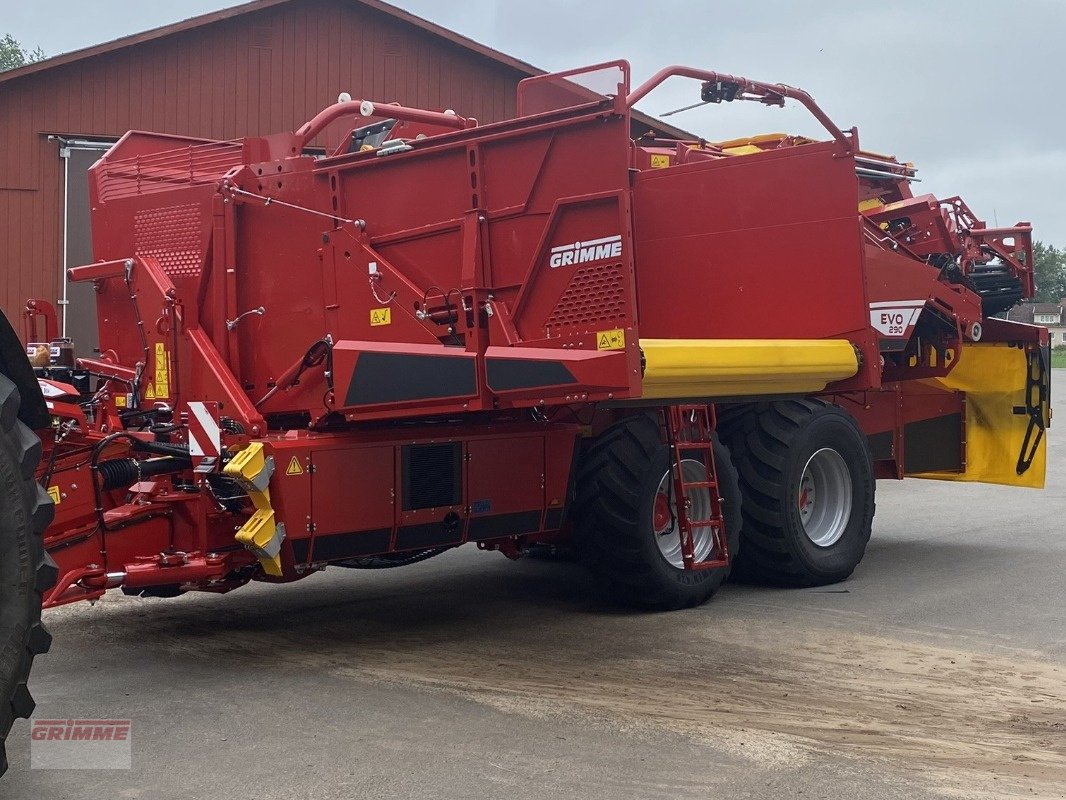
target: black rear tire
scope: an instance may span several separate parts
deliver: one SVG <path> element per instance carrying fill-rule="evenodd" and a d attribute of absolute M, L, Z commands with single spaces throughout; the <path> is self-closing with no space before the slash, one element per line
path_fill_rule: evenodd
<path fill-rule="evenodd" d="M 7 378 L 0 374 L 0 776 L 8 769 L 4 743 L 15 718 L 27 718 L 35 707 L 27 685 L 33 658 L 49 649 L 51 638 L 41 623 L 42 594 L 55 584 L 56 566 L 44 550 L 43 533 L 53 517 L 53 503 L 33 477 L 41 456 L 41 440 L 17 418 L 21 401 L 17 387 Z"/>
<path fill-rule="evenodd" d="M 733 574 L 741 580 L 789 586 L 815 586 L 839 582 L 850 576 L 862 558 L 871 534 L 875 505 L 875 484 L 868 440 L 850 414 L 821 400 L 805 399 L 756 404 L 731 410 L 720 417 L 719 430 L 730 446 L 743 494 L 743 523 L 740 554 Z M 825 545 L 816 543 L 805 529 L 800 509 L 804 470 L 817 452 L 835 452 L 850 484 L 840 491 L 838 538 Z"/>
<path fill-rule="evenodd" d="M 584 452 L 578 469 L 574 524 L 575 544 L 580 560 L 603 580 L 612 596 L 622 604 L 654 610 L 671 610 L 699 605 L 709 599 L 727 578 L 731 567 L 702 570 L 682 570 L 666 560 L 658 544 L 652 523 L 655 501 L 662 478 L 671 467 L 670 449 L 661 439 L 658 421 L 648 415 L 629 417 L 603 432 Z M 731 559 L 737 552 L 741 525 L 740 490 L 728 450 L 715 438 L 714 454 Z"/>

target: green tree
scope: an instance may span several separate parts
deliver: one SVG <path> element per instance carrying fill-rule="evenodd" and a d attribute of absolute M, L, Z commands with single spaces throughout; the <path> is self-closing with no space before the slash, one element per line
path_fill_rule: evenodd
<path fill-rule="evenodd" d="M 38 47 L 32 50 L 25 49 L 11 34 L 5 34 L 0 40 L 0 71 L 13 69 L 45 59 L 45 53 Z"/>
<path fill-rule="evenodd" d="M 1061 299 L 1066 298 L 1066 250 L 1038 241 L 1033 243 L 1033 264 L 1037 290 L 1035 301 L 1049 303 L 1058 303 Z"/>

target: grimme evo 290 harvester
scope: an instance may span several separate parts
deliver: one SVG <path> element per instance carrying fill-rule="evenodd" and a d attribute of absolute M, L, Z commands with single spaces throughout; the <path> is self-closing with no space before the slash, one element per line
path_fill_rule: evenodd
<path fill-rule="evenodd" d="M 295 581 L 331 565 L 375 569 L 411 564 L 468 542 L 509 556 L 572 549 L 622 601 L 660 610 L 705 601 L 734 567 L 750 578 L 802 586 L 842 581 L 858 564 L 871 533 L 875 479 L 906 476 L 1042 486 L 1049 410 L 1047 331 L 994 317 L 1034 291 L 1030 226 L 990 229 L 959 199 L 912 194 L 912 165 L 860 149 L 857 132 L 842 130 L 800 89 L 674 66 L 631 91 L 623 61 L 523 80 L 515 120 L 481 126 L 457 114 L 345 99 L 292 133 L 219 142 L 131 131 L 89 172 L 96 262 L 69 270 L 69 279 L 94 284 L 99 312 L 100 355 L 34 372 L 5 324 L 0 381 L 0 578 L 0 734 L 33 708 L 26 685 L 31 659 L 49 646 L 39 609 L 99 597 L 112 587 L 137 596 L 230 591 L 250 581 Z M 702 102 L 802 103 L 829 133 L 824 142 L 783 133 L 722 142 L 630 135 L 631 107 L 671 75 L 697 80 Z M 311 148 L 329 130 L 345 133 L 334 150 Z M 46 304 L 32 300 L 25 320 L 32 330 Z"/>

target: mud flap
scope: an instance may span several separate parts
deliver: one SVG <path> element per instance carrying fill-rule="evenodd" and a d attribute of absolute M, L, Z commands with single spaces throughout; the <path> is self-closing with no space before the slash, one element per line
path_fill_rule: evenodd
<path fill-rule="evenodd" d="M 920 478 L 980 482 L 1043 489 L 1045 481 L 1047 441 L 1046 430 L 1051 421 L 1050 398 L 1050 356 L 1048 348 L 1035 343 L 1013 344 L 998 343 L 964 344 L 959 361 L 948 376 L 930 381 L 943 388 L 965 393 L 965 464 L 962 473 L 932 472 L 910 476 Z"/>

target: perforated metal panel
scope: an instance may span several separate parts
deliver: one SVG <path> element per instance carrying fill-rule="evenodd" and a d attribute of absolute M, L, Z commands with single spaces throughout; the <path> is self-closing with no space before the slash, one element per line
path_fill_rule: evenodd
<path fill-rule="evenodd" d="M 556 333 L 558 328 L 578 328 L 586 331 L 592 325 L 607 322 L 622 324 L 625 320 L 625 292 L 621 263 L 581 267 L 575 271 L 565 291 L 544 325 L 548 332 Z"/>
<path fill-rule="evenodd" d="M 201 234 L 200 206 L 196 204 L 183 204 L 138 212 L 134 217 L 135 251 L 137 256 L 154 258 L 169 277 L 198 277 L 201 271 L 205 247 Z"/>

